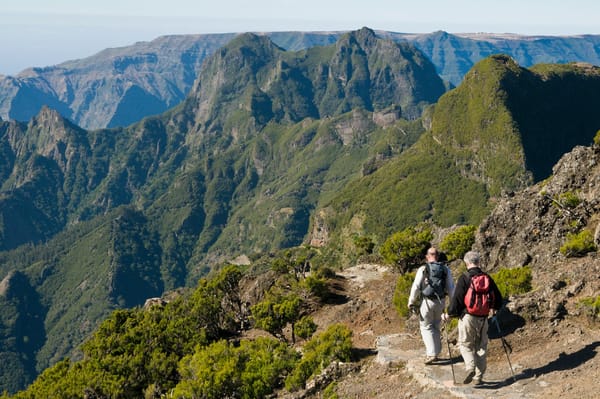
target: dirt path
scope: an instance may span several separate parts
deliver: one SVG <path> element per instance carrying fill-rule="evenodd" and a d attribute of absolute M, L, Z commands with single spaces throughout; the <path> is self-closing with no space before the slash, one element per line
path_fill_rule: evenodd
<path fill-rule="evenodd" d="M 447 350 L 447 342 L 444 335 L 444 358 L 436 365 L 426 366 L 423 362 L 423 348 L 416 320 L 406 322 L 398 317 L 392 305 L 393 292 L 397 276 L 381 265 L 358 265 L 339 274 L 336 286 L 339 297 L 346 298 L 337 303 L 328 305 L 313 316 L 318 325 L 325 326 L 333 322 L 343 322 L 354 331 L 354 344 L 363 355 L 359 372 L 349 374 L 337 383 L 336 390 L 339 398 L 413 398 L 422 399 L 445 398 L 490 398 L 511 399 L 556 398 L 567 399 L 600 397 L 598 390 L 600 378 L 600 358 L 597 354 L 600 344 L 600 334 L 598 330 L 590 330 L 568 321 L 562 323 L 526 325 L 506 337 L 513 349 L 510 357 L 513 373 L 510 367 L 500 339 L 491 339 L 489 344 L 488 369 L 484 379 L 486 383 L 477 387 L 460 383 L 465 377 L 464 366 L 457 347 L 452 344 L 453 364 L 457 384 L 453 380 L 452 369 Z M 450 342 L 454 342 L 456 338 L 450 335 Z"/>

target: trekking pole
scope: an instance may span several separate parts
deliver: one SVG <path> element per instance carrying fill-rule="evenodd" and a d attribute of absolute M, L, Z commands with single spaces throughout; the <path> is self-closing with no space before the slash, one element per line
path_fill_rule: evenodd
<path fill-rule="evenodd" d="M 449 356 L 449 360 L 451 367 L 453 379 L 453 384 L 456 385 L 456 380 L 455 373 L 453 365 L 453 359 L 450 346 L 449 335 L 449 331 L 448 333 L 449 327 L 449 322 L 445 320 L 445 324 L 444 326 L 447 344 Z"/>
<path fill-rule="evenodd" d="M 512 352 L 512 348 L 509 344 L 504 337 L 497 319 L 497 316 L 493 316 L 492 319 L 497 328 L 499 334 L 501 339 L 502 345 L 506 355 L 511 372 L 513 382 L 516 382 L 516 379 L 512 365 L 510 360 L 509 353 Z"/>

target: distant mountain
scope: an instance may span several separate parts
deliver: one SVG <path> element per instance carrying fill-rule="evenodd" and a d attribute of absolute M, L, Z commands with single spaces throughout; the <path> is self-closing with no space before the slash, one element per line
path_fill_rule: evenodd
<path fill-rule="evenodd" d="M 426 54 L 435 65 L 441 77 L 454 85 L 458 85 L 469 70 L 479 61 L 492 55 L 499 54 L 505 54 L 511 56 L 520 66 L 527 67 L 542 63 L 555 63 L 584 62 L 600 66 L 600 35 L 560 36 L 527 36 L 511 34 L 469 33 L 451 34 L 440 31 L 429 34 L 412 35 L 392 33 L 381 33 L 384 38 L 389 34 L 393 40 L 407 40 Z"/>
<path fill-rule="evenodd" d="M 0 77 L 0 118 L 28 121 L 37 114 L 43 105 L 49 106 L 80 126 L 91 129 L 129 125 L 149 115 L 158 114 L 181 102 L 191 89 L 205 58 L 234 38 L 236 34 L 215 34 L 211 35 L 186 35 L 161 37 L 149 42 L 137 43 L 131 46 L 106 50 L 85 59 L 66 62 L 52 67 L 28 69 L 13 77 Z M 577 61 L 600 65 L 600 36 L 590 35 L 568 37 L 471 34 L 452 35 L 442 31 L 429 34 L 413 34 L 379 31 L 378 36 L 400 42 L 409 42 L 421 50 L 432 61 L 441 77 L 452 85 L 458 85 L 468 70 L 478 61 L 491 55 L 501 53 L 509 55 L 524 67 L 540 63 L 564 63 Z M 272 32 L 264 34 L 280 47 L 292 51 L 333 44 L 344 32 Z"/>

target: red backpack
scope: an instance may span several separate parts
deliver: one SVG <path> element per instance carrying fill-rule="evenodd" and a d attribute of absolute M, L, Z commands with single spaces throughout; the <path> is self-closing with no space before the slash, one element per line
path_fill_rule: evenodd
<path fill-rule="evenodd" d="M 488 316 L 489 313 L 494 302 L 494 293 L 491 287 L 491 278 L 485 272 L 471 277 L 469 286 L 466 293 L 464 300 L 467 312 L 468 313 L 475 316 Z"/>

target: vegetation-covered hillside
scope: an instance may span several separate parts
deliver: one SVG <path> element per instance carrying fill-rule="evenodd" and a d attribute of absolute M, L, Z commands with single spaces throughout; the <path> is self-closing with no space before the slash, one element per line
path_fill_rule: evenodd
<path fill-rule="evenodd" d="M 337 261 L 357 256 L 367 248 L 380 245 L 391 233 L 425 221 L 444 227 L 456 224 L 479 224 L 502 190 L 516 190 L 548 175 L 548 159 L 537 154 L 532 145 L 541 132 L 532 115 L 554 122 L 543 130 L 549 160 L 576 144 L 589 144 L 597 129 L 597 116 L 590 111 L 600 103 L 597 69 L 587 66 L 541 66 L 527 71 L 505 56 L 493 56 L 476 65 L 460 87 L 448 93 L 430 61 L 414 47 L 378 38 L 373 31 L 365 29 L 344 35 L 333 45 L 287 53 L 264 36 L 241 34 L 207 60 L 189 97 L 177 107 L 127 128 L 84 131 L 47 108 L 27 124 L 3 121 L 0 126 L 1 240 L 0 275 L 7 287 L 15 280 L 30 288 L 3 302 L 8 316 L 2 322 L 2 346 L 14 364 L 6 367 L 30 378 L 64 356 L 91 356 L 75 349 L 113 309 L 142 305 L 145 299 L 182 286 L 196 286 L 198 279 L 228 260 L 244 255 L 252 261 L 269 252 L 309 243 L 320 247 L 320 264 L 341 268 Z M 19 326 L 31 318 L 44 327 L 36 336 L 25 336 Z M 9 376 L 3 388 L 14 390 L 24 383 Z M 287 259 L 285 264 L 299 274 L 300 259 Z M 320 292 L 321 283 L 309 281 L 309 291 Z M 296 301 L 284 296 L 281 312 Z M 529 94 L 546 101 L 527 102 Z"/>
<path fill-rule="evenodd" d="M 600 103 L 600 69 L 589 65 L 540 65 L 530 69 L 521 68 L 510 56 L 498 55 L 482 60 L 468 73 L 460 86 L 442 96 L 429 116 L 431 129 L 411 148 L 386 163 L 378 170 L 353 181 L 331 199 L 317 219 L 316 229 L 341 233 L 341 227 L 353 226 L 343 234 L 374 235 L 380 238 L 424 220 L 431 220 L 439 226 L 449 226 L 455 223 L 478 224 L 501 193 L 522 189 L 549 176 L 552 167 L 564 152 L 578 145 L 589 145 L 600 125 L 600 115 L 593 111 Z"/>
<path fill-rule="evenodd" d="M 378 149 L 386 148 L 386 157 L 394 156 L 414 143 L 423 130 L 419 123 L 402 117 L 416 117 L 425 106 L 436 101 L 445 89 L 431 64 L 414 48 L 379 39 L 368 29 L 346 35 L 335 45 L 293 53 L 285 52 L 263 36 L 242 35 L 214 55 L 205 66 L 190 97 L 181 106 L 127 128 L 84 131 L 47 108 L 27 124 L 6 121 L 1 124 L 2 171 L 0 243 L 4 251 L 0 270 L 3 277 L 15 270 L 23 273 L 45 306 L 38 312 L 45 325 L 34 356 L 13 356 L 26 368 L 41 370 L 72 351 L 112 309 L 137 305 L 169 289 L 194 284 L 219 261 L 233 256 L 299 245 L 307 234 L 310 216 L 318 204 L 360 173 L 365 162 L 376 159 Z M 9 343 L 20 330 L 9 330 L 3 337 Z"/>

